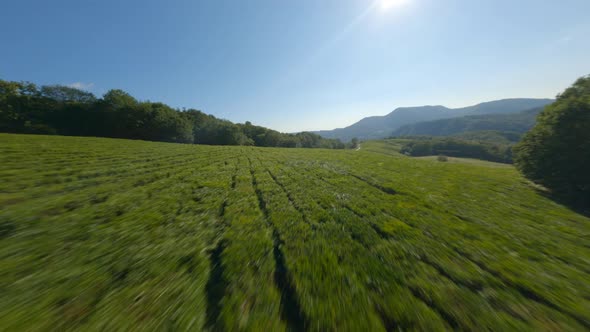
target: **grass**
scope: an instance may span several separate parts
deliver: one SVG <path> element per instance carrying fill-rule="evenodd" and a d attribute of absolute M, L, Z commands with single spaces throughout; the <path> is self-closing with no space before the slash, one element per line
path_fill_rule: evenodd
<path fill-rule="evenodd" d="M 399 144 L 386 141 L 363 142 L 361 151 L 349 151 L 200 146 L 108 139 L 0 134 L 0 326 L 7 330 L 253 330 L 451 330 L 586 330 L 590 328 L 590 220 L 538 194 L 512 167 L 497 167 L 492 163 L 454 161 L 444 163 L 399 155 Z"/>

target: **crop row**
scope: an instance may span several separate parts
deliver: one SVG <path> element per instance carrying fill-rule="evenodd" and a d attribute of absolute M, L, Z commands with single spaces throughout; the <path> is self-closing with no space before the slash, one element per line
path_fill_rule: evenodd
<path fill-rule="evenodd" d="M 333 209 L 342 206 L 363 221 L 369 222 L 387 244 L 388 250 L 402 252 L 407 265 L 397 269 L 405 272 L 404 287 L 409 288 L 416 296 L 432 306 L 451 326 L 469 329 L 478 326 L 500 326 L 500 322 L 512 328 L 525 328 L 528 323 L 528 329 L 546 325 L 546 321 L 559 322 L 558 325 L 576 328 L 588 326 L 586 297 L 588 293 L 587 272 L 575 265 L 583 266 L 583 256 L 578 258 L 572 256 L 580 246 L 568 245 L 552 250 L 552 255 L 532 250 L 530 244 L 522 245 L 514 240 L 514 235 L 508 234 L 485 223 L 474 223 L 458 218 L 444 210 L 419 201 L 411 195 L 392 193 L 372 184 L 378 174 L 371 174 L 364 169 L 361 176 L 347 174 L 346 163 L 340 161 L 327 168 L 314 164 L 306 169 L 305 163 L 297 162 L 291 167 L 284 167 L 286 173 L 292 177 L 292 188 L 291 196 L 296 197 L 299 190 L 301 201 L 308 201 L 308 211 L 315 211 L 309 201 L 324 201 L 322 208 L 334 215 Z M 551 234 L 535 235 L 538 241 L 548 240 L 544 245 L 550 245 Z M 392 262 L 399 260 L 399 253 L 384 260 Z M 512 255 L 527 255 L 531 260 L 522 260 Z M 351 232 L 351 237 L 360 239 L 368 237 Z M 277 159 L 272 164 L 290 164 L 282 159 Z M 561 253 L 568 258 L 552 259 Z M 569 279 L 558 278 L 563 273 L 568 275 Z M 474 256 L 484 250 L 486 256 Z M 358 230 L 359 222 L 352 222 Z M 335 164 L 342 168 L 335 171 Z M 507 254 L 504 248 L 511 248 Z M 329 189 L 322 192 L 321 187 Z"/>
<path fill-rule="evenodd" d="M 587 220 L 538 195 L 512 169 L 420 161 L 398 155 L 359 151 L 286 150 L 243 147 L 211 147 L 101 139 L 0 135 L 0 272 L 0 315 L 0 325 L 10 330 L 50 329 L 249 330 L 548 330 L 582 330 L 590 328 L 589 235 Z"/>
<path fill-rule="evenodd" d="M 2 229 L 2 269 L 3 299 L 0 310 L 3 314 L 2 326 L 10 330 L 90 328 L 106 329 L 139 328 L 160 329 L 165 328 L 180 329 L 201 328 L 205 323 L 210 305 L 207 295 L 211 267 L 209 255 L 219 238 L 218 229 L 222 221 L 218 212 L 223 203 L 222 197 L 228 192 L 234 167 L 230 167 L 231 155 L 220 151 L 201 160 L 194 157 L 175 168 L 178 163 L 129 176 L 113 176 L 98 185 L 68 188 L 58 195 L 55 186 L 45 185 L 38 188 L 39 192 L 46 191 L 51 194 L 23 198 L 17 202 L 6 200 L 3 192 L 2 200 L 4 208 L 0 216 Z M 25 190 L 23 194 L 30 194 L 34 190 Z"/>

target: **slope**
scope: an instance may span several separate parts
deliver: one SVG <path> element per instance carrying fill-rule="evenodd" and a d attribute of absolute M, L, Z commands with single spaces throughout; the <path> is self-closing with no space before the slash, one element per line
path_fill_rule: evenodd
<path fill-rule="evenodd" d="M 336 138 L 344 141 L 348 141 L 354 137 L 364 140 L 387 137 L 401 126 L 418 122 L 428 121 L 470 115 L 492 114 L 503 113 L 511 113 L 544 106 L 554 101 L 550 99 L 507 99 L 483 103 L 473 106 L 455 109 L 451 109 L 443 106 L 433 106 L 409 107 L 399 108 L 384 116 L 377 116 L 365 118 L 350 126 L 333 130 L 320 131 L 314 132 L 326 138 Z"/>
<path fill-rule="evenodd" d="M 7 330 L 249 330 L 378 331 L 391 330 L 587 330 L 590 326 L 590 284 L 588 280 L 590 252 L 590 220 L 542 196 L 511 167 L 442 163 L 405 157 L 395 152 L 396 145 L 365 146 L 359 151 L 205 146 L 110 139 L 0 134 L 0 254 L 2 258 L 0 324 Z"/>
<path fill-rule="evenodd" d="M 520 133 L 521 134 L 527 131 L 535 125 L 537 115 L 541 112 L 543 108 L 537 108 L 516 113 L 509 113 L 478 115 L 467 116 L 416 123 L 403 126 L 394 131 L 392 136 L 448 136 L 470 132 L 487 131 L 494 131 Z"/>

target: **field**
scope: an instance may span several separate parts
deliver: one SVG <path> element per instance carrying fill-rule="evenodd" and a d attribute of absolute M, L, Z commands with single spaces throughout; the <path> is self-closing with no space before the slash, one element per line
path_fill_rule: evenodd
<path fill-rule="evenodd" d="M 445 156 L 445 157 L 449 163 L 457 163 L 470 164 L 491 167 L 503 167 L 508 168 L 512 167 L 511 165 L 502 163 L 498 163 L 475 159 L 467 158 L 449 157 Z M 436 163 L 438 156 L 425 156 L 423 157 L 415 157 L 415 159 L 434 161 Z"/>
<path fill-rule="evenodd" d="M 364 142 L 360 151 L 199 146 L 109 139 L 0 134 L 0 329 L 8 331 L 55 330 L 287 330 L 379 331 L 384 330 L 539 330 L 566 331 L 590 329 L 590 220 L 544 197 L 511 167 L 491 163 L 438 162 L 407 157 L 396 153 L 397 142 Z"/>

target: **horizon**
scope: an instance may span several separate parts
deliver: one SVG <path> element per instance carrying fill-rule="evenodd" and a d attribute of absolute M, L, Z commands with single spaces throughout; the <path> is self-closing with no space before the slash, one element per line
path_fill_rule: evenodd
<path fill-rule="evenodd" d="M 540 99 L 555 100 L 557 97 L 547 98 L 536 98 L 522 97 L 520 98 L 516 97 L 511 98 L 503 98 L 494 100 L 490 100 L 479 102 L 472 104 L 456 106 L 451 106 L 440 104 L 411 105 L 394 107 L 394 109 L 384 114 L 369 115 L 369 116 L 360 119 L 350 124 L 343 127 L 329 129 L 319 130 L 310 130 L 313 131 L 330 131 L 338 129 L 342 129 L 350 126 L 362 120 L 367 118 L 380 117 L 386 116 L 400 109 L 410 108 L 429 107 L 444 107 L 451 110 L 465 108 L 493 102 L 506 100 L 527 99 L 535 99 L 542 100 Z"/>
<path fill-rule="evenodd" d="M 571 0 L 560 3 L 540 3 L 528 0 L 515 4 L 506 0 L 474 2 L 455 0 L 442 4 L 433 0 L 380 1 L 360 0 L 284 3 L 260 0 L 248 4 L 223 1 L 212 3 L 195 3 L 179 1 L 164 6 L 156 1 L 119 3 L 110 1 L 90 5 L 62 0 L 52 3 L 38 2 L 33 11 L 29 2 L 9 3 L 0 15 L 0 27 L 7 31 L 19 26 L 19 33 L 6 35 L 7 52 L 0 71 L 1 79 L 33 82 L 40 85 L 62 84 L 90 91 L 99 97 L 110 89 L 120 88 L 139 99 L 159 101 L 176 108 L 192 108 L 238 123 L 250 122 L 283 132 L 316 131 L 347 127 L 368 116 L 383 116 L 398 108 L 428 105 L 443 105 L 450 108 L 466 107 L 489 101 L 516 98 L 553 98 L 580 77 L 590 73 L 590 47 L 585 38 L 590 32 L 590 24 L 583 13 L 590 12 L 590 2 Z"/>

